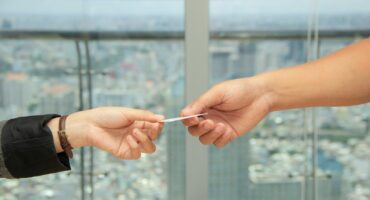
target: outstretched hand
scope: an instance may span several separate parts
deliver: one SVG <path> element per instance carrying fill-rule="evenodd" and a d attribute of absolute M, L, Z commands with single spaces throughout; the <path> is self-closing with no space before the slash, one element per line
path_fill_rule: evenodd
<path fill-rule="evenodd" d="M 94 146 L 102 150 L 106 151 L 119 158 L 127 160 L 136 159 L 140 158 L 141 153 L 152 153 L 155 151 L 156 147 L 153 141 L 157 138 L 163 127 L 163 123 L 158 122 L 164 118 L 148 111 L 119 107 L 103 107 L 90 110 L 73 113 L 67 118 L 66 125 L 66 131 L 71 144 L 74 148 L 82 146 Z"/>
<path fill-rule="evenodd" d="M 252 78 L 248 79 L 240 79 L 223 82 L 213 87 L 208 91 L 192 103 L 182 110 L 181 115 L 185 116 L 207 112 L 209 114 L 200 118 L 192 118 L 183 120 L 183 124 L 188 127 L 190 134 L 199 138 L 200 142 L 203 144 L 213 144 L 220 148 L 224 146 L 236 138 L 249 131 L 257 125 L 270 111 L 270 106 L 269 99 L 262 84 Z"/>

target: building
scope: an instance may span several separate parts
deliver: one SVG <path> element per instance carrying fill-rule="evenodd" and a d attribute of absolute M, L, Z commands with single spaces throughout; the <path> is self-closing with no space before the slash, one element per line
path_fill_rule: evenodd
<path fill-rule="evenodd" d="M 238 53 L 239 57 L 237 61 L 235 62 L 233 70 L 233 74 L 232 78 L 238 78 L 252 76 L 256 73 L 255 70 L 256 64 L 257 64 L 256 60 L 257 48 L 257 43 L 255 42 L 250 42 L 246 43 L 240 43 L 238 46 Z"/>
<path fill-rule="evenodd" d="M 0 89 L 2 100 L 3 105 L 11 109 L 16 113 L 21 114 L 27 114 L 23 111 L 27 111 L 30 104 L 30 100 L 34 97 L 35 92 L 37 88 L 33 82 L 30 79 L 27 74 L 21 73 L 15 73 L 11 72 L 6 74 L 3 81 L 1 85 L 2 89 Z"/>
<path fill-rule="evenodd" d="M 309 199 L 313 199 L 313 194 L 312 179 L 309 179 L 308 183 L 305 183 L 303 177 L 292 178 L 286 177 L 274 178 L 265 178 L 260 180 L 252 181 L 249 190 L 248 195 L 248 199 L 255 200 L 288 200 Z M 343 192 L 347 190 L 343 187 L 347 186 L 342 182 L 342 178 L 338 176 L 334 177 L 329 176 L 327 177 L 317 177 L 317 184 L 318 185 L 317 192 L 317 199 L 334 200 L 343 200 L 347 199 L 346 193 Z"/>
<path fill-rule="evenodd" d="M 233 70 L 233 65 L 236 54 L 236 52 L 235 48 L 226 46 L 224 47 L 217 47 L 211 48 L 210 53 L 210 58 L 211 56 L 210 63 L 211 68 L 210 66 L 211 75 L 210 79 L 212 83 L 215 83 L 225 79 L 226 78 L 230 78 L 232 70 Z"/>
<path fill-rule="evenodd" d="M 235 200 L 246 199 L 248 194 L 249 182 L 249 176 L 248 165 L 250 161 L 249 139 L 249 135 L 245 135 L 234 141 L 226 147 L 221 150 L 214 147 L 209 147 L 209 199 L 216 200 L 225 200 L 223 199 Z"/>
<path fill-rule="evenodd" d="M 56 85 L 51 85 L 44 88 L 43 92 L 40 98 L 39 104 L 40 112 L 45 114 L 46 113 L 54 113 L 63 115 L 68 114 L 69 114 L 76 111 L 75 98 L 75 94 L 71 86 L 62 84 L 54 84 Z"/>

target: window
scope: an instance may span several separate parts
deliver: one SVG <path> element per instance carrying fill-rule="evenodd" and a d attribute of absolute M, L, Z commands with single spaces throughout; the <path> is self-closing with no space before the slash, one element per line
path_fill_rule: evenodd
<path fill-rule="evenodd" d="M 197 73 L 186 71 L 186 47 L 184 43 L 185 27 L 185 16 L 195 13 L 194 7 L 185 8 L 186 1 L 201 1 L 197 0 L 89 0 L 67 1 L 63 0 L 43 1 L 2 0 L 0 4 L 0 104 L 1 120 L 19 116 L 52 113 L 64 114 L 99 106 L 123 106 L 146 109 L 172 117 L 177 116 L 186 103 L 186 96 L 199 88 L 186 89 L 187 81 Z M 186 129 L 179 123 L 167 124 L 159 140 L 156 153 L 144 157 L 138 161 L 121 161 L 99 150 L 88 148 L 77 150 L 72 161 L 73 171 L 22 180 L 0 180 L 0 192 L 5 199 L 190 199 L 193 195 L 187 186 L 208 180 L 207 191 L 209 199 L 307 200 L 312 199 L 328 200 L 369 199 L 370 177 L 370 130 L 369 104 L 351 107 L 306 109 L 271 113 L 252 131 L 220 150 L 211 146 L 196 165 L 207 166 L 208 175 L 189 179 L 187 172 L 191 159 L 186 156 L 187 148 L 193 147 L 187 143 Z M 370 6 L 367 0 L 335 0 L 275 1 L 209 0 L 209 12 L 209 79 L 210 85 L 229 79 L 251 76 L 266 71 L 294 65 L 325 55 L 370 35 Z M 313 37 L 318 30 L 317 40 Z"/>
<path fill-rule="evenodd" d="M 369 140 L 368 125 L 368 105 L 334 108 L 320 108 L 313 110 L 295 110 L 272 113 L 252 131 L 221 151 L 210 147 L 210 172 L 209 194 L 211 199 L 310 199 L 314 196 L 318 199 L 342 199 L 365 198 L 369 179 L 368 159 L 365 159 Z M 345 1 L 320 1 L 316 8 L 313 1 L 298 2 L 286 0 L 274 2 L 270 1 L 230 1 L 212 0 L 211 4 L 210 27 L 216 37 L 228 35 L 227 40 L 212 40 L 209 53 L 211 70 L 210 77 L 212 84 L 225 80 L 243 77 L 282 67 L 293 66 L 307 61 L 309 21 L 317 10 L 319 14 L 319 33 L 318 50 L 322 56 L 352 43 L 362 37 L 357 37 L 356 33 L 362 36 L 363 29 L 368 30 L 369 10 L 363 7 L 368 2 L 362 1 L 357 1 L 353 4 Z M 313 124 L 317 127 L 318 131 L 312 132 Z M 332 9 L 332 5 L 336 5 L 336 9 Z M 312 177 L 313 170 L 317 174 Z M 317 134 L 318 140 L 313 139 Z M 313 163 L 316 158 L 318 163 Z"/>
<path fill-rule="evenodd" d="M 184 62 L 183 27 L 183 8 L 182 1 L 90 1 L 63 1 L 55 0 L 51 2 L 35 0 L 29 2 L 13 1 L 4 1 L 0 3 L 0 32 L 5 35 L 0 35 L 0 89 L 1 93 L 0 100 L 2 119 L 7 119 L 18 116 L 51 113 L 65 114 L 91 107 L 104 106 L 122 106 L 147 109 L 157 113 L 162 113 L 168 117 L 177 116 L 184 104 Z M 0 180 L 0 189 L 7 199 L 56 199 L 61 198 L 78 199 L 163 199 L 184 198 L 185 177 L 184 168 L 185 129 L 179 124 L 168 124 L 157 142 L 156 154 L 145 156 L 139 161 L 121 161 L 99 150 L 87 148 L 77 150 L 75 158 L 71 161 L 74 169 L 69 172 L 22 180 Z M 10 33 L 20 34 L 21 40 L 12 40 L 15 35 Z"/>

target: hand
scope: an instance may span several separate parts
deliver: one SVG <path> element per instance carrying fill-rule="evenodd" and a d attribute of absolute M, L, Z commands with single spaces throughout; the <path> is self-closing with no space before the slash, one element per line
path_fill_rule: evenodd
<path fill-rule="evenodd" d="M 66 131 L 72 147 L 76 148 L 82 146 L 94 146 L 110 153 L 118 158 L 127 160 L 140 158 L 141 153 L 152 153 L 155 151 L 156 147 L 153 142 L 157 137 L 163 127 L 163 123 L 158 122 L 163 119 L 163 116 L 158 116 L 148 111 L 117 107 L 103 107 L 90 110 L 74 113 L 67 118 L 66 125 Z M 56 126 L 59 120 L 55 120 Z M 54 136 L 54 140 L 58 139 Z M 53 119 L 49 124 L 52 123 Z"/>
<path fill-rule="evenodd" d="M 270 100 L 267 94 L 267 91 L 262 83 L 258 79 L 252 78 L 246 78 L 222 82 L 215 86 L 201 96 L 191 104 L 184 108 L 180 115 L 185 116 L 207 112 L 209 114 L 201 118 L 192 118 L 183 120 L 183 124 L 187 126 L 191 135 L 198 137 L 202 144 L 213 144 L 219 148 L 223 147 L 231 141 L 254 128 L 270 111 Z"/>

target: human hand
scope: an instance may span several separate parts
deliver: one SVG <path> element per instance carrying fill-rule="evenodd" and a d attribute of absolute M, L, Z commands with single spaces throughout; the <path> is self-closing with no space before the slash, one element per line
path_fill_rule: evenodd
<path fill-rule="evenodd" d="M 221 148 L 236 138 L 249 131 L 257 125 L 270 111 L 270 99 L 267 91 L 262 82 L 254 78 L 246 78 L 242 79 L 232 80 L 220 83 L 213 87 L 200 97 L 182 110 L 181 115 L 186 116 L 207 112 L 209 114 L 200 118 L 192 118 L 183 120 L 183 124 L 188 127 L 190 134 L 199 138 L 200 142 L 203 144 L 214 144 L 216 147 Z"/>
<path fill-rule="evenodd" d="M 152 153 L 155 151 L 156 147 L 153 142 L 157 137 L 163 127 L 163 123 L 158 122 L 164 118 L 148 111 L 119 107 L 103 107 L 79 112 L 69 115 L 66 122 L 66 133 L 73 148 L 84 146 L 94 146 L 110 153 L 118 158 L 128 160 L 140 158 L 141 153 Z M 49 123 L 52 128 L 53 123 L 57 128 L 58 120 L 53 120 Z M 59 141 L 57 136 L 53 139 Z"/>

